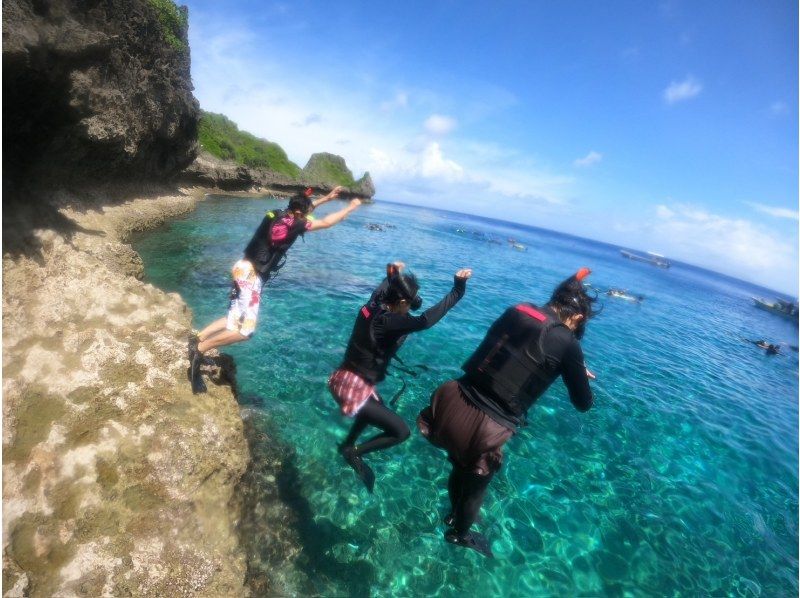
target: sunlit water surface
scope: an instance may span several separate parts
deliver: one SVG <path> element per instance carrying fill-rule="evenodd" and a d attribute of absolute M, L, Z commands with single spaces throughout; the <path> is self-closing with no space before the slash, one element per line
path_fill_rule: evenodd
<path fill-rule="evenodd" d="M 358 211 L 340 226 L 307 236 L 291 249 L 286 267 L 264 293 L 259 330 L 250 342 L 227 349 L 237 361 L 243 415 L 268 428 L 278 441 L 296 452 L 295 492 L 305 508 L 305 572 L 319 595 L 471 596 L 608 595 L 699 595 L 786 596 L 798 593 L 798 354 L 769 357 L 741 338 L 763 338 L 797 345 L 797 327 L 752 305 L 750 297 L 767 291 L 678 263 L 666 271 L 623 259 L 616 248 L 577 238 L 446 212 L 377 202 Z M 641 306 L 603 296 L 604 310 L 590 325 L 583 343 L 588 365 L 598 374 L 595 408 L 585 414 L 574 411 L 559 381 L 529 413 L 529 425 L 506 445 L 506 464 L 492 483 L 478 528 L 491 538 L 496 558 L 492 561 L 442 542 L 448 468 L 444 455 L 421 438 L 412 422 L 439 383 L 459 375 L 459 367 L 503 308 L 520 301 L 544 302 L 555 284 L 584 264 L 595 270 L 590 282 L 600 288 L 623 287 L 646 297 Z M 465 265 L 475 269 L 465 297 L 435 328 L 410 338 L 400 353 L 405 362 L 429 364 L 431 370 L 411 379 L 397 409 L 414 430 L 406 444 L 367 457 L 377 474 L 376 493 L 369 495 L 335 452 L 350 422 L 338 414 L 324 382 L 340 361 L 356 312 L 382 277 L 385 262 L 402 258 L 419 277 L 427 307 L 449 290 L 454 270 Z M 210 197 L 191 214 L 146 235 L 136 243 L 150 283 L 181 294 L 193 311 L 195 328 L 225 314 L 230 269 L 266 210 L 284 205 L 274 200 Z M 390 376 L 380 389 L 388 397 L 401 385 L 400 378 Z M 511 248 L 509 236 L 528 247 L 525 252 Z M 368 229 L 368 223 L 391 224 L 382 231 Z"/>

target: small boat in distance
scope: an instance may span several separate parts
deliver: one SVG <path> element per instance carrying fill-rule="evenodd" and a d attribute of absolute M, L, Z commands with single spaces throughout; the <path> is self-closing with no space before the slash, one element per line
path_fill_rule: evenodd
<path fill-rule="evenodd" d="M 639 254 L 625 250 L 619 250 L 622 256 L 635 261 L 639 261 L 663 268 L 668 268 L 671 266 L 671 262 L 662 255 L 652 252 L 648 252 L 644 255 Z"/>
<path fill-rule="evenodd" d="M 761 298 L 753 297 L 753 300 L 756 307 L 784 317 L 793 320 L 797 325 L 798 321 L 798 306 L 797 302 L 793 302 L 780 299 L 776 299 L 775 302 L 770 302 Z"/>

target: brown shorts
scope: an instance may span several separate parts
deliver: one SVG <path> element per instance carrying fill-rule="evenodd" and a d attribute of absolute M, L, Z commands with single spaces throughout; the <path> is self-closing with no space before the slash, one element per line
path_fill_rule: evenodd
<path fill-rule="evenodd" d="M 492 420 L 489 416 L 466 401 L 457 382 L 452 380 L 443 384 L 432 394 L 431 405 L 420 412 L 417 423 L 421 433 L 434 445 L 447 450 L 450 459 L 453 463 L 470 472 L 482 475 L 492 474 L 500 468 L 502 461 L 502 446 L 513 435 L 513 431 Z"/>

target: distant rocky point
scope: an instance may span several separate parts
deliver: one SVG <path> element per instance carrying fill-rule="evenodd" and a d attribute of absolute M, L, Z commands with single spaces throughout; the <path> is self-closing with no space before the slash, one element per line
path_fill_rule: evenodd
<path fill-rule="evenodd" d="M 340 183 L 336 179 L 317 177 L 305 177 L 305 168 L 296 180 L 282 173 L 263 168 L 249 167 L 230 160 L 223 160 L 205 151 L 201 151 L 193 163 L 180 174 L 182 183 L 226 191 L 240 191 L 252 193 L 268 192 L 279 195 L 293 194 L 308 187 L 313 188 L 316 193 L 327 193 Z M 353 181 L 350 185 L 344 185 L 346 190 L 341 197 L 358 197 L 370 199 L 375 195 L 375 188 L 368 172 L 357 181 Z M 309 165 L 318 156 L 331 154 L 314 154 L 309 161 Z M 337 156 L 332 156 L 339 159 L 343 165 L 345 160 Z"/>
<path fill-rule="evenodd" d="M 310 186 L 319 192 L 327 192 L 340 184 L 348 190 L 342 195 L 370 198 L 375 195 L 375 187 L 368 172 L 357 181 L 341 156 L 323 152 L 313 154 L 303 169 L 289 160 L 284 150 L 276 143 L 258 138 L 248 132 L 239 130 L 236 124 L 223 115 L 202 111 L 198 127 L 199 133 L 200 153 L 181 175 L 182 181 L 191 184 L 211 187 L 227 191 L 293 193 Z"/>
<path fill-rule="evenodd" d="M 375 194 L 375 189 L 370 175 L 367 171 L 359 180 L 355 181 L 352 173 L 347 166 L 344 159 L 337 155 L 323 152 L 312 154 L 302 172 L 302 178 L 309 183 L 309 186 L 342 185 L 348 188 L 356 195 L 371 197 Z"/>

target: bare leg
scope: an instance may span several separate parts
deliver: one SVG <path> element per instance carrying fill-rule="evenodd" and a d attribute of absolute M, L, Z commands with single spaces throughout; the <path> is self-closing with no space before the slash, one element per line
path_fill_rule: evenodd
<path fill-rule="evenodd" d="M 248 340 L 250 336 L 245 336 L 236 331 L 225 330 L 224 332 L 216 333 L 213 337 L 203 341 L 198 344 L 198 350 L 202 355 L 209 350 L 217 347 L 230 345 L 236 343 Z"/>
<path fill-rule="evenodd" d="M 227 317 L 223 317 L 207 325 L 203 330 L 199 332 L 198 337 L 199 341 L 205 341 L 210 337 L 220 333 L 226 329 L 227 321 Z"/>

